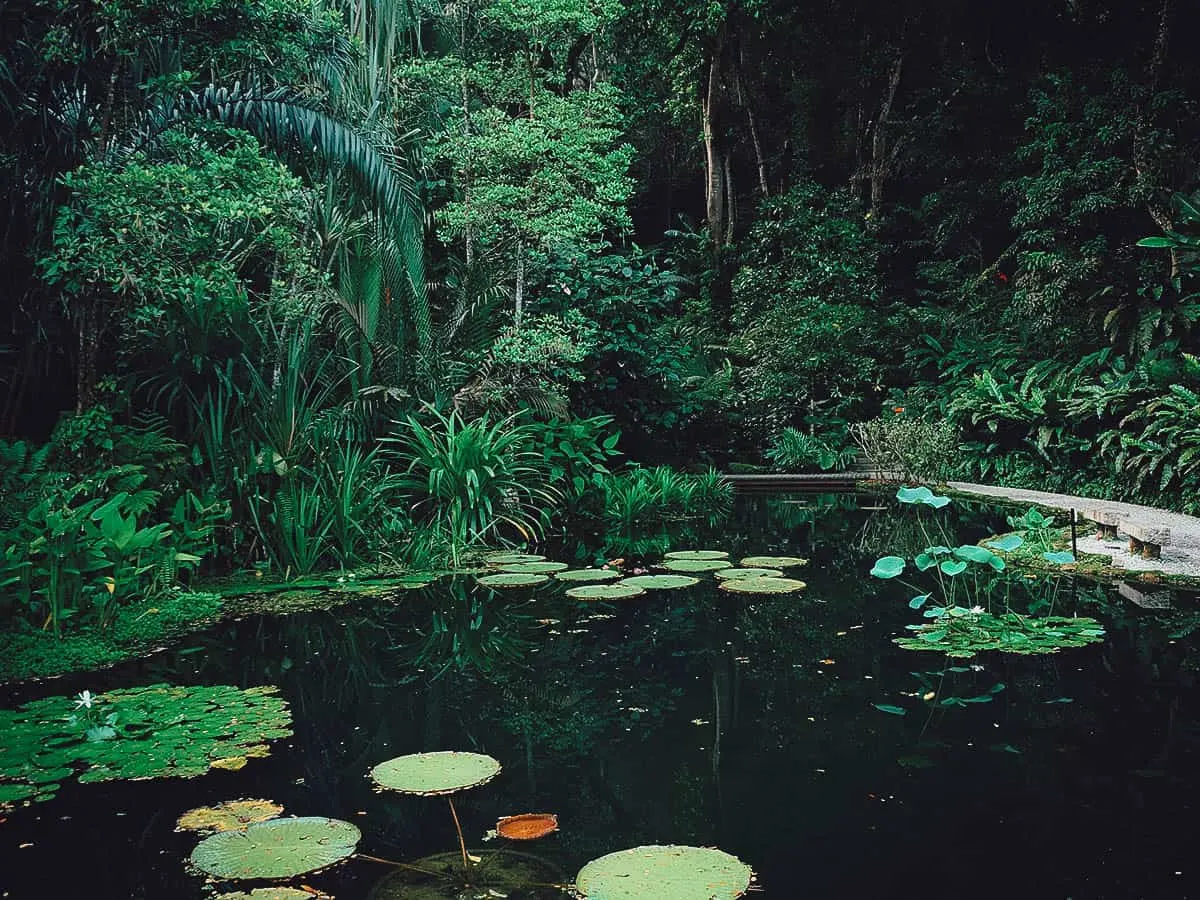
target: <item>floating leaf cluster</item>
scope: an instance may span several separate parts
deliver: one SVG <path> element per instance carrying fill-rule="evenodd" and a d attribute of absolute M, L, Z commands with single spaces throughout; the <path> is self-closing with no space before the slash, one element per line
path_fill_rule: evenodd
<path fill-rule="evenodd" d="M 1105 633 L 1103 627 L 1097 620 L 1087 617 L 1066 617 L 1058 616 L 1032 617 L 1009 613 L 994 615 L 985 612 L 973 613 L 957 608 L 952 608 L 932 622 L 906 626 L 911 635 L 894 639 L 896 644 L 907 649 L 942 652 L 951 657 L 968 658 L 981 651 L 994 650 L 1016 654 L 1029 655 L 1052 653 L 1064 648 L 1079 647 L 1102 641 Z"/>
<path fill-rule="evenodd" d="M 27 703 L 14 710 L 0 710 L 0 805 L 52 798 L 64 780 L 75 777 L 81 782 L 199 776 L 213 768 L 238 769 L 250 758 L 269 756 L 268 741 L 291 736 L 291 718 L 286 704 L 271 686 L 244 689 L 228 686 L 179 687 L 163 684 L 90 695 L 86 709 L 78 709 L 80 702 L 58 695 Z"/>
<path fill-rule="evenodd" d="M 189 810 L 181 815 L 177 821 L 176 830 L 203 833 L 210 833 L 243 830 L 250 825 L 276 818 L 283 812 L 283 807 L 269 800 L 253 799 L 243 799 L 223 802 L 209 807 L 201 807 Z"/>

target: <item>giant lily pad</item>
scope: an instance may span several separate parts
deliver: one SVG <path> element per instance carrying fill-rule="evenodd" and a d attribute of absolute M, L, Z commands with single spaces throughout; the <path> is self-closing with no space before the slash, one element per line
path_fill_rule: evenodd
<path fill-rule="evenodd" d="M 664 554 L 664 558 L 672 560 L 704 560 L 708 561 L 725 559 L 729 557 L 729 553 L 724 551 L 712 550 L 685 550 L 681 551 L 672 551 Z"/>
<path fill-rule="evenodd" d="M 244 831 L 228 831 L 214 834 L 200 842 L 191 854 L 190 861 L 199 870 L 217 879 L 284 879 L 326 868 L 347 858 L 355 852 L 361 833 L 352 823 L 321 817 L 276 819 L 251 825 Z"/>
<path fill-rule="evenodd" d="M 527 562 L 501 565 L 497 567 L 500 572 L 516 574 L 544 574 L 555 573 L 569 569 L 568 565 L 564 563 L 547 561 L 533 561 Z"/>
<path fill-rule="evenodd" d="M 0 804 L 50 799 L 64 780 L 76 775 L 81 782 L 199 776 L 211 770 L 244 766 L 248 759 L 269 755 L 268 741 L 292 735 L 288 707 L 271 685 L 243 690 L 232 686 L 175 687 L 162 684 L 70 698 L 56 695 L 27 703 L 14 710 L 0 710 Z"/>
<path fill-rule="evenodd" d="M 700 582 L 697 578 L 684 575 L 670 574 L 666 575 L 649 575 L 635 576 L 621 580 L 619 584 L 643 589 L 656 590 L 676 589 L 694 586 Z"/>
<path fill-rule="evenodd" d="M 566 595 L 575 599 L 588 600 L 613 600 L 628 599 L 640 596 L 646 592 L 644 588 L 633 586 L 619 582 L 614 584 L 596 584 L 579 586 L 567 590 Z"/>
<path fill-rule="evenodd" d="M 332 900 L 329 895 L 309 889 L 307 890 L 285 886 L 270 886 L 272 887 L 257 888 L 247 892 L 238 891 L 221 893 L 213 896 L 213 900 Z"/>
<path fill-rule="evenodd" d="M 672 559 L 665 562 L 662 567 L 669 571 L 677 573 L 704 573 L 732 567 L 732 562 L 722 559 L 708 560 Z"/>
<path fill-rule="evenodd" d="M 806 587 L 806 582 L 787 578 L 771 576 L 773 577 L 752 577 L 728 579 L 720 582 L 719 587 L 723 590 L 736 593 L 757 594 L 778 594 L 789 593 L 801 590 Z"/>
<path fill-rule="evenodd" d="M 278 817 L 284 811 L 282 806 L 267 800 L 251 799 L 242 799 L 222 802 L 210 807 L 201 807 L 189 810 L 181 815 L 177 821 L 176 831 L 187 831 L 207 833 L 242 830 L 253 824 Z"/>
<path fill-rule="evenodd" d="M 477 583 L 484 586 L 498 589 L 528 587 L 546 583 L 549 579 L 547 575 L 531 573 L 527 574 L 504 572 L 501 573 L 477 577 Z"/>
<path fill-rule="evenodd" d="M 381 763 L 371 770 L 370 776 L 380 788 L 422 796 L 435 796 L 449 794 L 486 784 L 501 772 L 501 764 L 495 759 L 484 754 L 452 751 L 437 751 L 401 756 Z"/>
<path fill-rule="evenodd" d="M 557 580 L 581 583 L 594 583 L 612 581 L 621 578 L 621 572 L 611 569 L 600 569 L 590 568 L 588 569 L 570 570 L 558 572 L 555 576 Z"/>
<path fill-rule="evenodd" d="M 516 552 L 503 551 L 489 554 L 485 558 L 486 562 L 495 566 L 525 563 L 544 561 L 546 557 L 541 555 Z"/>
<path fill-rule="evenodd" d="M 808 559 L 791 556 L 749 556 L 741 560 L 740 565 L 744 567 L 759 568 L 784 569 L 804 566 L 808 564 Z"/>
<path fill-rule="evenodd" d="M 719 580 L 726 580 L 735 578 L 758 577 L 781 577 L 783 574 L 782 570 L 769 568 L 751 567 L 733 568 L 719 570 L 714 573 L 715 577 Z"/>
<path fill-rule="evenodd" d="M 535 840 L 546 836 L 558 830 L 558 820 L 556 815 L 540 813 L 526 813 L 501 818 L 497 823 L 496 830 L 500 836 L 513 840 Z"/>
<path fill-rule="evenodd" d="M 717 849 L 680 846 L 642 846 L 609 854 L 586 864 L 576 877 L 576 888 L 588 900 L 712 900 L 733 900 L 747 893 L 753 876 L 752 869 L 733 856 Z"/>

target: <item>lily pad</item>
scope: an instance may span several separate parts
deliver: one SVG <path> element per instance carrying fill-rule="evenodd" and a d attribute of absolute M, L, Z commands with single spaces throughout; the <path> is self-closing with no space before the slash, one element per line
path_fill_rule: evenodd
<path fill-rule="evenodd" d="M 275 819 L 251 825 L 244 831 L 226 831 L 206 837 L 192 852 L 190 862 L 199 870 L 217 879 L 284 879 L 319 870 L 340 862 L 353 854 L 361 837 L 359 829 L 349 822 L 321 817 Z"/>
<path fill-rule="evenodd" d="M 770 576 L 772 577 L 752 577 L 728 579 L 719 583 L 719 587 L 723 590 L 737 593 L 758 594 L 779 594 L 795 592 L 806 588 L 806 582 L 782 577 Z"/>
<path fill-rule="evenodd" d="M 484 558 L 486 562 L 492 565 L 505 565 L 545 561 L 546 557 L 541 555 L 516 552 L 511 552 L 503 551 L 489 554 Z"/>
<path fill-rule="evenodd" d="M 672 560 L 705 560 L 709 561 L 716 560 L 725 559 L 729 557 L 729 553 L 724 551 L 712 550 L 684 550 L 682 551 L 672 551 L 664 554 L 664 558 Z"/>
<path fill-rule="evenodd" d="M 70 698 L 56 695 L 27 703 L 14 710 L 0 710 L 0 804 L 50 799 L 64 780 L 77 776 L 80 782 L 196 776 L 269 755 L 268 741 L 291 736 L 291 718 L 286 704 L 271 686 L 242 689 L 227 685 L 179 687 L 161 684 Z"/>
<path fill-rule="evenodd" d="M 714 573 L 717 580 L 724 580 L 736 578 L 757 577 L 781 577 L 783 574 L 782 570 L 778 569 L 754 567 L 745 567 L 743 568 L 732 568 L 719 570 Z"/>
<path fill-rule="evenodd" d="M 247 892 L 242 891 L 222 893 L 214 896 L 213 900 L 333 900 L 329 895 L 318 892 L 314 892 L 311 888 L 307 890 L 285 886 L 260 887 Z"/>
<path fill-rule="evenodd" d="M 556 573 L 569 569 L 568 565 L 564 563 L 547 561 L 532 561 L 522 563 L 506 564 L 498 566 L 499 572 L 517 574 L 543 574 Z"/>
<path fill-rule="evenodd" d="M 642 846 L 609 854 L 587 863 L 576 876 L 576 888 L 588 900 L 643 900 L 648 897 L 657 900 L 733 900 L 747 893 L 753 876 L 752 869 L 733 856 L 717 849 L 680 846 Z"/>
<path fill-rule="evenodd" d="M 670 574 L 666 575 L 646 575 L 630 577 L 622 580 L 619 584 L 643 589 L 656 590 L 676 589 L 694 586 L 699 583 L 699 579 L 684 575 Z"/>
<path fill-rule="evenodd" d="M 799 567 L 807 565 L 809 561 L 807 559 L 791 556 L 750 556 L 743 558 L 740 562 L 741 567 L 780 569 Z"/>
<path fill-rule="evenodd" d="M 452 751 L 437 751 L 401 756 L 381 763 L 371 770 L 370 776 L 380 788 L 423 796 L 437 796 L 453 793 L 482 785 L 492 780 L 501 770 L 501 764 L 495 759 L 484 754 Z"/>
<path fill-rule="evenodd" d="M 585 569 L 561 571 L 554 576 L 557 580 L 581 583 L 593 583 L 611 581 L 621 578 L 621 574 L 618 570 L 589 568 Z"/>
<path fill-rule="evenodd" d="M 546 836 L 558 830 L 558 823 L 557 816 L 553 814 L 544 814 L 526 813 L 502 818 L 497 822 L 496 831 L 500 836 L 513 840 L 535 840 Z"/>
<path fill-rule="evenodd" d="M 477 578 L 477 583 L 483 586 L 500 589 L 509 588 L 530 587 L 546 583 L 549 579 L 548 575 L 538 574 L 527 574 L 503 572 L 498 574 L 487 575 Z"/>
<path fill-rule="evenodd" d="M 177 821 L 176 831 L 185 831 L 208 833 L 243 830 L 250 825 L 276 818 L 283 812 L 283 807 L 269 800 L 253 799 L 242 799 L 222 802 L 212 806 L 192 809 L 182 814 Z"/>
<path fill-rule="evenodd" d="M 588 600 L 616 600 L 633 598 L 645 594 L 645 589 L 620 582 L 613 584 L 601 584 L 583 585 L 569 589 L 565 592 L 567 596 L 577 599 Z"/>
<path fill-rule="evenodd" d="M 699 573 L 710 572 L 732 567 L 732 563 L 728 560 L 720 559 L 709 560 L 673 559 L 665 562 L 662 567 L 669 571 L 679 573 Z"/>

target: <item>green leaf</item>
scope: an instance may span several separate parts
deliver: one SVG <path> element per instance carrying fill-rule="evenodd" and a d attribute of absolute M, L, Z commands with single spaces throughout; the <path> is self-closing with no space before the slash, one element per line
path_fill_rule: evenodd
<path fill-rule="evenodd" d="M 1014 551 L 1024 544 L 1024 540 L 1020 535 L 1014 534 L 1010 534 L 998 539 L 988 542 L 987 546 L 1001 552 L 1008 553 Z"/>
<path fill-rule="evenodd" d="M 1151 236 L 1139 240 L 1136 245 L 1137 247 L 1160 249 L 1168 249 L 1175 246 L 1176 242 L 1168 238 L 1161 236 Z"/>
<path fill-rule="evenodd" d="M 909 602 L 909 607 L 913 609 L 919 609 L 929 598 L 932 594 L 925 594 L 913 597 Z"/>
<path fill-rule="evenodd" d="M 1049 552 L 1043 553 L 1043 558 L 1049 562 L 1056 565 L 1065 565 L 1077 562 L 1074 554 L 1069 551 L 1058 551 L 1056 552 Z"/>
<path fill-rule="evenodd" d="M 967 569 L 967 563 L 959 560 L 947 560 L 940 563 L 940 568 L 943 573 L 952 577 L 960 574 Z"/>
<path fill-rule="evenodd" d="M 903 558 L 895 556 L 886 556 L 878 559 L 870 573 L 872 576 L 883 579 L 887 579 L 894 578 L 902 574 L 906 566 L 906 562 Z"/>
<path fill-rule="evenodd" d="M 875 708 L 883 712 L 893 715 L 904 716 L 908 712 L 904 708 L 888 704 L 874 704 Z"/>

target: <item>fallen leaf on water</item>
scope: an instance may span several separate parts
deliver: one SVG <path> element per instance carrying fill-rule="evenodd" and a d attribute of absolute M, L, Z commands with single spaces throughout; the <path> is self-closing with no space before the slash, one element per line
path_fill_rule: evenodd
<path fill-rule="evenodd" d="M 935 698 L 937 692 L 929 691 L 923 695 L 922 700 L 929 701 Z"/>
<path fill-rule="evenodd" d="M 819 661 L 821 665 L 826 665 L 826 666 L 835 664 L 835 660 L 830 658 L 826 658 Z"/>

